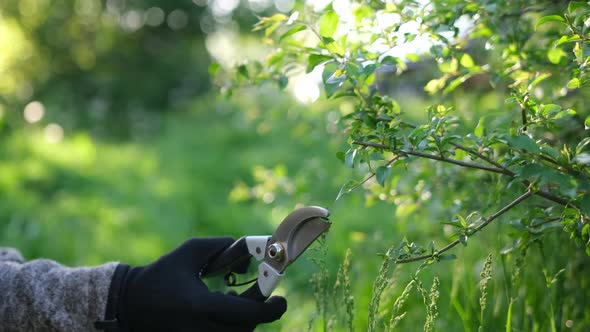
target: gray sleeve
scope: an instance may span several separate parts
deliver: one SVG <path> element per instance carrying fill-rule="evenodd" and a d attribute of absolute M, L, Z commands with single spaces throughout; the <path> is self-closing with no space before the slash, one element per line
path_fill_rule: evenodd
<path fill-rule="evenodd" d="M 102 319 L 104 315 L 110 282 L 117 263 L 109 263 L 96 267 L 87 267 L 69 268 L 50 260 L 40 259 L 24 263 L 21 254 L 14 249 L 0 248 L 0 332 L 40 331 L 54 332 L 85 331 L 95 331 L 93 324 L 97 319 Z"/>

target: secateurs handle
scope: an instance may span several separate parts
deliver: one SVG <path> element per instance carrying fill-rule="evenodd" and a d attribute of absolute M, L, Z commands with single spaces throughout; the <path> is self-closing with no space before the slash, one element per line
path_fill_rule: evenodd
<path fill-rule="evenodd" d="M 210 261 L 203 269 L 200 274 L 201 277 L 206 277 L 216 275 L 223 273 L 227 274 L 233 272 L 240 273 L 245 272 L 249 259 L 253 256 L 259 261 L 263 260 L 266 254 L 266 250 L 272 236 L 245 236 L 240 238 Z M 263 302 L 268 298 L 277 285 L 283 274 L 278 272 L 267 264 L 263 262 L 259 265 L 258 278 L 256 282 L 240 296 Z"/>
<path fill-rule="evenodd" d="M 245 235 L 234 242 L 234 243 L 225 249 L 209 262 L 207 264 L 202 270 L 200 274 L 202 277 L 206 277 L 231 272 L 244 273 L 251 256 L 248 250 Z"/>

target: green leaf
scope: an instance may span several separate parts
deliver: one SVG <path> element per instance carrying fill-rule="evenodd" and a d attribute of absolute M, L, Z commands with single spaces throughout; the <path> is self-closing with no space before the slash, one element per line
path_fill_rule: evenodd
<path fill-rule="evenodd" d="M 335 11 L 330 10 L 325 13 L 322 16 L 320 20 L 320 26 L 319 33 L 322 37 L 326 37 L 331 38 L 334 34 L 338 26 L 339 18 Z"/>
<path fill-rule="evenodd" d="M 353 180 L 350 180 L 344 184 L 339 191 L 335 200 L 337 201 L 339 199 L 343 196 L 350 193 L 357 185 L 358 187 L 358 182 Z"/>
<path fill-rule="evenodd" d="M 552 48 L 547 51 L 547 56 L 550 62 L 554 64 L 559 64 L 562 58 L 567 55 L 565 51 L 564 51 L 560 48 Z"/>
<path fill-rule="evenodd" d="M 391 166 L 381 166 L 376 169 L 376 179 L 379 184 L 383 187 L 385 186 L 385 182 L 389 176 L 391 172 Z"/>
<path fill-rule="evenodd" d="M 217 63 L 213 63 L 209 66 L 208 70 L 210 75 L 214 77 L 215 76 L 216 76 L 219 71 L 220 67 L 221 66 Z"/>
<path fill-rule="evenodd" d="M 576 44 L 573 49 L 574 56 L 576 57 L 576 61 L 580 64 L 584 61 L 583 54 L 584 52 L 581 46 L 581 44 L 580 42 L 576 42 Z"/>
<path fill-rule="evenodd" d="M 589 144 L 590 144 L 590 137 L 586 137 L 579 142 L 576 147 L 576 154 L 578 154 L 582 152 L 585 147 Z"/>
<path fill-rule="evenodd" d="M 557 192 L 570 197 L 575 197 L 578 184 L 575 178 L 566 173 L 562 173 L 552 168 L 536 163 L 531 163 L 517 170 L 517 176 L 522 179 L 529 180 L 538 179 L 538 185 L 542 186 L 547 184 L 556 185 L 556 190 Z"/>
<path fill-rule="evenodd" d="M 531 153 L 540 153 L 540 149 L 536 142 L 532 139 L 529 137 L 525 135 L 521 135 L 517 136 L 509 136 L 508 139 L 509 143 L 514 147 L 518 149 L 521 149 Z"/>
<path fill-rule="evenodd" d="M 282 41 L 290 36 L 294 35 L 296 33 L 306 29 L 306 27 L 302 25 L 297 25 L 299 26 L 294 26 L 294 27 L 286 31 L 278 40 L 279 42 L 283 42 Z"/>
<path fill-rule="evenodd" d="M 587 166 L 590 165 L 590 153 L 580 153 L 572 160 L 576 162 Z"/>
<path fill-rule="evenodd" d="M 465 219 L 465 218 L 460 215 L 457 215 L 457 219 L 458 218 L 460 223 L 462 227 L 467 227 L 467 223 Z"/>
<path fill-rule="evenodd" d="M 284 90 L 288 84 L 288 77 L 284 75 L 281 75 L 278 80 L 277 82 L 279 87 L 279 89 Z"/>
<path fill-rule="evenodd" d="M 420 60 L 419 56 L 413 53 L 409 53 L 405 55 L 406 59 L 412 62 L 416 62 Z"/>
<path fill-rule="evenodd" d="M 267 65 L 272 66 L 278 64 L 285 56 L 285 51 L 278 49 L 267 57 L 265 61 Z"/>
<path fill-rule="evenodd" d="M 586 130 L 590 130 L 590 116 L 587 116 L 585 120 L 584 125 Z"/>
<path fill-rule="evenodd" d="M 456 78 L 448 84 L 446 88 L 443 90 L 443 94 L 445 94 L 445 95 L 453 91 L 459 86 L 472 76 L 471 74 L 467 74 Z"/>
<path fill-rule="evenodd" d="M 333 97 L 341 86 L 342 86 L 342 81 L 336 81 L 333 83 L 325 83 L 324 85 L 324 89 L 327 96 L 329 98 Z"/>
<path fill-rule="evenodd" d="M 530 84 L 530 88 L 532 89 L 533 88 L 541 82 L 546 79 L 552 76 L 551 75 L 550 73 L 542 73 L 542 74 L 537 76 Z"/>
<path fill-rule="evenodd" d="M 249 73 L 246 65 L 244 64 L 242 64 L 237 67 L 238 75 L 239 76 L 240 76 L 247 79 L 248 77 L 249 79 Z"/>
<path fill-rule="evenodd" d="M 474 131 L 475 136 L 479 138 L 480 138 L 483 136 L 484 130 L 484 122 L 485 118 L 483 117 L 481 117 Z"/>
<path fill-rule="evenodd" d="M 577 78 L 572 78 L 567 84 L 567 88 L 572 90 L 576 89 L 580 87 L 580 80 Z"/>
<path fill-rule="evenodd" d="M 343 56 L 344 54 L 344 49 L 333 39 L 329 37 L 322 37 L 322 43 L 326 49 L 327 50 L 332 54 L 337 54 L 335 55 Z"/>
<path fill-rule="evenodd" d="M 380 64 L 389 65 L 396 65 L 398 62 L 398 58 L 388 55 L 381 59 Z"/>
<path fill-rule="evenodd" d="M 545 104 L 547 105 L 543 105 L 540 110 L 541 115 L 542 115 L 547 118 L 551 118 L 552 117 L 560 111 L 562 110 L 562 107 L 560 105 L 554 104 Z"/>
<path fill-rule="evenodd" d="M 556 42 L 555 46 L 559 46 L 563 44 L 571 42 L 580 41 L 582 40 L 578 34 L 575 34 L 571 35 L 564 35 Z"/>
<path fill-rule="evenodd" d="M 357 155 L 357 149 L 351 149 L 353 150 L 348 150 L 345 155 L 345 163 L 347 167 L 353 168 L 356 155 Z"/>
<path fill-rule="evenodd" d="M 570 1 L 568 5 L 568 13 L 570 13 L 570 14 L 574 12 L 578 9 L 589 5 L 588 4 L 586 1 Z"/>
<path fill-rule="evenodd" d="M 445 61 L 438 64 L 438 67 L 440 71 L 444 73 L 455 74 L 458 69 L 459 62 L 458 62 L 456 58 L 453 58 L 449 61 Z"/>
<path fill-rule="evenodd" d="M 256 31 L 264 29 L 267 29 L 266 33 L 270 34 L 273 31 L 268 32 L 268 28 L 269 29 L 273 30 L 277 28 L 280 23 L 288 20 L 288 17 L 286 15 L 278 13 L 270 17 L 262 17 L 254 26 L 252 31 Z"/>
<path fill-rule="evenodd" d="M 469 54 L 465 53 L 464 53 L 461 58 L 460 63 L 462 66 L 469 69 L 475 66 L 475 64 L 472 58 Z"/>
<path fill-rule="evenodd" d="M 456 221 L 451 221 L 449 222 L 441 222 L 441 224 L 447 225 L 458 228 L 464 228 L 464 227 L 460 222 Z"/>
<path fill-rule="evenodd" d="M 564 18 L 562 16 L 558 15 L 548 15 L 550 16 L 545 16 L 540 19 L 537 23 L 535 27 L 535 31 L 540 26 L 548 22 L 558 22 L 564 24 L 566 24 L 566 22 Z"/>
<path fill-rule="evenodd" d="M 332 57 L 326 55 L 318 54 L 310 54 L 308 58 L 308 62 L 307 71 L 308 73 L 312 71 L 316 66 L 324 62 L 332 60 Z"/>
<path fill-rule="evenodd" d="M 463 235 L 465 234 L 461 235 L 460 234 L 459 239 L 460 243 L 464 246 L 467 246 L 467 242 L 468 238 L 467 235 Z"/>
<path fill-rule="evenodd" d="M 553 116 L 553 119 L 559 119 L 566 116 L 572 116 L 577 114 L 578 113 L 574 110 L 572 109 L 568 109 L 566 110 L 562 110 L 558 112 L 558 113 Z"/>
<path fill-rule="evenodd" d="M 583 198 L 578 199 L 579 205 L 581 209 L 586 215 L 586 216 L 590 216 L 590 194 L 587 194 L 582 197 Z"/>

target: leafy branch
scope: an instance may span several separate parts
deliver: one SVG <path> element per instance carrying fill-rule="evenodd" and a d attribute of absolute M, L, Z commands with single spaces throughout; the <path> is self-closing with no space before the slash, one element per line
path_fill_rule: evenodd
<path fill-rule="evenodd" d="M 464 167 L 484 170 L 496 173 L 502 174 L 509 175 L 505 170 L 498 168 L 490 167 L 474 163 L 466 162 L 442 156 L 424 153 L 419 151 L 411 150 L 396 150 L 391 147 L 392 146 L 372 142 L 354 141 L 353 140 L 352 144 L 382 149 L 386 149 L 398 154 L 415 156 L 450 163 Z"/>
<path fill-rule="evenodd" d="M 497 167 L 491 167 L 475 163 L 462 161 L 437 155 L 429 154 L 413 150 L 396 150 L 392 147 L 388 145 L 373 142 L 353 141 L 353 144 L 387 150 L 403 155 L 410 155 L 449 163 L 468 168 L 483 170 L 508 176 L 513 178 L 517 175 L 506 167 L 479 153 L 473 150 L 456 143 L 450 143 L 455 146 L 492 164 Z M 543 189 L 539 189 L 535 194 L 564 206 L 572 206 L 571 202 Z M 529 180 L 523 180 L 522 183 L 528 187 L 532 184 Z"/>
<path fill-rule="evenodd" d="M 364 179 L 360 182 L 353 186 L 348 189 L 347 192 L 351 192 L 366 183 L 377 175 L 377 172 L 370 172 L 370 174 Z M 384 167 L 388 167 L 401 157 L 401 155 L 396 155 L 396 156 L 389 160 L 384 166 Z"/>
<path fill-rule="evenodd" d="M 476 227 L 470 231 L 470 235 L 477 233 L 503 214 L 519 204 L 528 198 L 535 193 L 532 189 L 528 189 L 526 192 L 499 210 L 493 214 L 487 219 Z M 436 259 L 440 257 L 440 255 L 451 249 L 462 242 L 458 239 L 441 248 L 431 253 L 414 257 L 399 259 L 394 259 L 394 262 L 398 264 L 407 263 L 430 259 Z"/>

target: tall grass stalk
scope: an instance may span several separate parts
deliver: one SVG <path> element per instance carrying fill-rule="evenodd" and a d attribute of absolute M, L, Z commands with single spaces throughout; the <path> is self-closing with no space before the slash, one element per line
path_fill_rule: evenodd
<path fill-rule="evenodd" d="M 393 307 L 390 320 L 387 326 L 387 331 L 393 331 L 397 324 L 406 316 L 406 312 L 399 313 L 402 308 L 410 294 L 415 284 L 415 280 L 409 280 L 411 281 L 407 284 L 402 293 L 395 301 Z"/>
<path fill-rule="evenodd" d="M 369 302 L 368 322 L 367 331 L 372 332 L 376 331 L 377 315 L 379 310 L 379 306 L 381 298 L 381 296 L 388 285 L 389 280 L 388 276 L 391 269 L 391 260 L 389 254 L 394 248 L 390 248 L 384 257 L 377 276 L 373 284 L 371 298 Z"/>
<path fill-rule="evenodd" d="M 434 322 L 438 315 L 438 309 L 437 302 L 440 295 L 438 289 L 440 282 L 438 277 L 434 277 L 433 282 L 429 294 L 429 303 L 427 307 L 427 315 L 425 324 L 424 329 L 425 332 L 429 332 L 433 331 L 434 327 Z"/>
<path fill-rule="evenodd" d="M 343 303 L 344 301 L 345 313 L 345 318 L 347 327 L 350 332 L 354 331 L 354 298 L 351 291 L 350 274 L 351 255 L 352 253 L 350 249 L 348 249 L 345 255 L 344 261 L 338 270 L 337 278 L 336 282 L 334 286 L 334 300 L 338 299 L 337 292 L 341 287 Z M 334 304 L 337 309 L 339 307 L 337 303 Z"/>
<path fill-rule="evenodd" d="M 422 297 L 424 303 L 426 307 L 426 318 L 424 326 L 424 332 L 432 332 L 434 328 L 434 322 L 438 314 L 438 310 L 437 301 L 440 294 L 438 289 L 440 282 L 438 277 L 434 277 L 432 286 L 429 292 L 427 292 L 422 283 L 417 277 L 418 276 L 413 276 L 413 279 L 416 283 L 417 288 Z"/>
<path fill-rule="evenodd" d="M 325 234 L 324 234 L 316 241 L 317 245 L 312 248 L 313 255 L 312 253 L 310 260 L 316 264 L 319 270 L 311 277 L 310 282 L 313 288 L 317 311 L 310 321 L 310 326 L 314 326 L 317 318 L 321 319 L 323 331 L 328 331 L 328 311 L 327 309 L 328 305 L 327 286 L 329 278 L 329 273 L 326 260 L 327 256 L 327 246 L 325 238 Z"/>
<path fill-rule="evenodd" d="M 487 294 L 488 294 L 487 290 L 487 286 L 489 281 L 492 277 L 492 254 L 490 253 L 487 257 L 485 262 L 481 274 L 480 272 L 481 279 L 479 283 L 480 293 L 481 293 L 479 301 L 480 307 L 480 321 L 479 332 L 484 332 L 484 313 L 486 308 Z"/>

